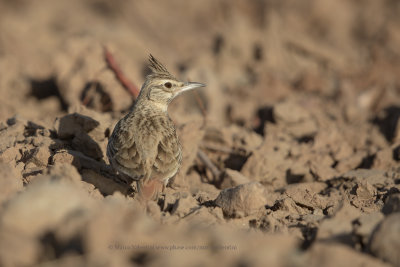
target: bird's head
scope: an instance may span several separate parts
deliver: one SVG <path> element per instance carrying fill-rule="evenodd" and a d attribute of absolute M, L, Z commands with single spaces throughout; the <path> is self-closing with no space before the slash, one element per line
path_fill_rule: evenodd
<path fill-rule="evenodd" d="M 175 97 L 184 92 L 192 89 L 205 86 L 204 84 L 195 82 L 184 82 L 180 81 L 168 72 L 168 70 L 158 61 L 150 54 L 149 60 L 150 64 L 149 66 L 152 71 L 152 73 L 146 77 L 146 80 L 141 89 L 139 98 L 144 98 L 153 102 L 158 105 L 165 105 L 165 110 L 168 105 Z"/>

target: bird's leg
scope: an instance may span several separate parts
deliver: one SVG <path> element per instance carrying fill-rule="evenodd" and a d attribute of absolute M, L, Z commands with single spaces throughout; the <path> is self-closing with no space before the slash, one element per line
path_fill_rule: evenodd
<path fill-rule="evenodd" d="M 144 169 L 145 169 L 144 173 L 145 173 L 144 177 L 137 182 L 138 192 L 140 198 L 144 200 L 156 200 L 158 196 L 158 194 L 162 189 L 163 183 L 157 179 L 156 179 L 150 175 L 153 163 L 148 159 L 145 160 Z"/>
<path fill-rule="evenodd" d="M 164 182 L 163 184 L 163 182 L 158 180 L 159 179 L 143 179 L 138 181 L 137 180 L 137 185 L 139 198 L 140 198 L 147 201 L 150 200 L 157 200 L 158 194 L 163 191 Z"/>

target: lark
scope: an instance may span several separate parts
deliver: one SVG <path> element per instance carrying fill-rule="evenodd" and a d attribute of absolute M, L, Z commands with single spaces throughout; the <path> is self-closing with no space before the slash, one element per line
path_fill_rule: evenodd
<path fill-rule="evenodd" d="M 125 181 L 133 186 L 136 182 L 139 197 L 146 200 L 156 199 L 159 193 L 163 192 L 170 178 L 174 177 L 180 168 L 182 160 L 182 149 L 177 135 L 175 126 L 168 114 L 168 107 L 172 100 L 183 92 L 193 89 L 206 86 L 204 84 L 195 82 L 183 82 L 174 77 L 160 62 L 150 55 L 149 60 L 149 66 L 152 72 L 151 74 L 147 76 L 138 96 L 130 112 L 117 123 L 109 139 L 107 147 L 107 155 L 112 166 L 123 177 Z"/>

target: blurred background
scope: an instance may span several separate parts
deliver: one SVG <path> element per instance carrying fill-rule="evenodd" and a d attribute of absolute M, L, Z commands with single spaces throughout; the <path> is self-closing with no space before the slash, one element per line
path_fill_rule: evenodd
<path fill-rule="evenodd" d="M 179 78 L 207 83 L 207 88 L 199 93 L 211 120 L 217 123 L 236 123 L 252 127 L 257 127 L 257 113 L 279 100 L 293 93 L 303 92 L 319 94 L 338 101 L 350 119 L 358 113 L 373 112 L 398 100 L 400 41 L 400 2 L 391 0 L 380 1 L 368 0 L 310 0 L 300 1 L 292 0 L 212 1 L 124 1 L 88 0 L 54 1 L 2 0 L 0 6 L 0 119 L 5 119 L 17 113 L 29 119 L 40 119 L 52 124 L 54 118 L 86 99 L 84 104 L 99 111 L 126 112 L 133 101 L 107 68 L 104 58 L 103 45 L 108 47 L 126 75 L 140 88 L 146 73 L 147 56 L 151 53 L 167 66 Z M 179 120 L 183 111 L 187 114 L 200 115 L 198 104 L 191 93 L 174 102 L 170 112 Z"/>
<path fill-rule="evenodd" d="M 400 185 L 400 0 L 204 0 L 200 1 L 92 0 L 0 0 L 0 266 L 118 266 L 143 265 L 189 266 L 193 257 L 203 265 L 256 266 L 303 266 L 386 266 L 386 260 L 399 267 L 398 249 Z M 108 164 L 105 152 L 109 135 L 118 119 L 131 108 L 134 100 L 107 64 L 105 48 L 132 84 L 139 88 L 148 73 L 147 60 L 150 52 L 179 79 L 206 83 L 207 87 L 186 93 L 174 100 L 169 108 L 183 147 L 183 165 L 172 184 L 156 202 L 150 200 L 144 208 L 131 194 L 131 187 L 113 182 L 115 176 L 104 171 Z M 115 244 L 159 244 L 205 245 L 209 249 L 172 251 L 116 248 Z M 232 245 L 236 249 L 231 251 L 216 249 L 222 245 Z M 383 222 L 386 227 L 375 228 Z"/>

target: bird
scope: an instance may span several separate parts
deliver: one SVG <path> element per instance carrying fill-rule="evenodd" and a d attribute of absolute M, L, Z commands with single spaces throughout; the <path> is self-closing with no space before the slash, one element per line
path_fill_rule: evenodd
<path fill-rule="evenodd" d="M 139 93 L 130 111 L 121 119 L 116 124 L 107 144 L 107 156 L 112 167 L 122 176 L 124 181 L 134 187 L 136 182 L 137 193 L 141 199 L 150 200 L 156 200 L 159 194 L 165 190 L 169 180 L 177 174 L 182 163 L 182 149 L 175 126 L 168 113 L 168 107 L 172 100 L 184 92 L 207 85 L 197 82 L 183 82 L 174 77 L 155 57 L 149 54 L 149 66 L 151 73 L 147 75 Z"/>

